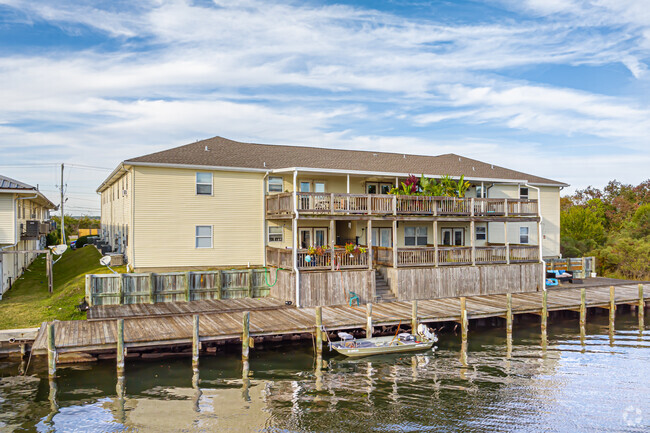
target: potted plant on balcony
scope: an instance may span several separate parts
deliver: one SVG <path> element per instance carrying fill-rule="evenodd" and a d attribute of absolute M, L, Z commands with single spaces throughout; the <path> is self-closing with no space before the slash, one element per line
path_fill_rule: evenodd
<path fill-rule="evenodd" d="M 345 246 L 345 250 L 348 255 L 352 258 L 366 252 L 366 249 L 350 242 L 347 242 Z"/>

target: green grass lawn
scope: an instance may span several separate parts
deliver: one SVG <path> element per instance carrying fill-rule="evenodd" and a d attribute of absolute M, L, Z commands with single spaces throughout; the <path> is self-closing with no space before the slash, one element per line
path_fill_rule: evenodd
<path fill-rule="evenodd" d="M 100 274 L 111 273 L 107 268 L 99 264 L 101 255 L 94 246 L 87 246 L 77 250 L 68 250 L 53 267 L 54 281 L 54 290 L 52 295 L 48 294 L 45 255 L 38 257 L 0 301 L 0 329 L 26 328 L 39 326 L 43 321 L 60 320 L 83 320 L 86 316 L 85 312 L 80 312 L 75 308 L 85 296 L 85 274 L 90 273 Z M 125 266 L 114 268 L 119 272 L 125 272 Z"/>

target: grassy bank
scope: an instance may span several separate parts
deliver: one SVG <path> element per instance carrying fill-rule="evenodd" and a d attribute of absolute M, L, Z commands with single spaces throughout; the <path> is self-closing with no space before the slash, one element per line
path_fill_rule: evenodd
<path fill-rule="evenodd" d="M 85 294 L 85 273 L 111 273 L 107 268 L 99 264 L 100 254 L 94 246 L 88 246 L 77 250 L 68 250 L 54 266 L 54 290 L 52 295 L 48 293 L 45 269 L 45 255 L 37 258 L 10 290 L 4 294 L 0 304 L 0 329 L 22 328 L 39 326 L 43 321 L 57 320 L 74 320 L 85 319 L 85 312 L 80 312 L 75 308 L 81 301 Z M 124 267 L 117 267 L 116 271 L 125 272 Z"/>

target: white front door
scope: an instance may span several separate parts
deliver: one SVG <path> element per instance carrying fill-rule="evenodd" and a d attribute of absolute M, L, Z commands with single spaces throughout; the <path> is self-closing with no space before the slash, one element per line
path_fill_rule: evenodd
<path fill-rule="evenodd" d="M 460 246 L 464 245 L 464 228 L 444 228 L 441 230 L 442 236 L 442 245 L 455 246 Z"/>

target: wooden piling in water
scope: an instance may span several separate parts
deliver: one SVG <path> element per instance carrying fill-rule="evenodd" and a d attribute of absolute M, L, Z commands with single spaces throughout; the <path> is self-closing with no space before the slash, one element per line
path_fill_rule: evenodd
<path fill-rule="evenodd" d="M 316 325 L 316 346 L 315 348 L 317 357 L 322 355 L 323 332 L 322 323 L 322 306 L 317 306 L 315 310 L 316 319 L 315 317 Z"/>
<path fill-rule="evenodd" d="M 56 374 L 56 357 L 55 336 L 55 332 L 54 323 L 48 323 L 47 328 L 47 338 L 48 360 L 48 375 L 50 379 L 54 378 Z"/>
<path fill-rule="evenodd" d="M 512 309 L 512 296 L 509 292 L 507 295 L 507 302 L 506 323 L 506 329 L 507 335 L 511 336 L 512 334 L 512 324 L 513 320 Z"/>
<path fill-rule="evenodd" d="M 366 313 L 367 317 L 366 328 L 366 338 L 371 338 L 373 335 L 374 330 L 373 326 L 372 315 L 372 302 L 371 304 L 370 302 L 366 304 Z"/>
<path fill-rule="evenodd" d="M 586 289 L 582 287 L 581 292 L 580 317 L 580 330 L 581 340 L 584 340 L 586 333 Z"/>
<path fill-rule="evenodd" d="M 198 369 L 199 361 L 200 344 L 199 327 L 199 315 L 195 314 L 193 317 L 193 331 L 192 335 L 193 339 L 192 342 L 192 365 L 194 370 Z"/>
<path fill-rule="evenodd" d="M 242 344 L 242 360 L 247 366 L 249 359 L 249 350 L 250 336 L 249 332 L 250 318 L 250 312 L 243 312 L 243 321 Z"/>
<path fill-rule="evenodd" d="M 644 329 L 644 312 L 645 306 L 643 284 L 639 284 L 638 287 L 639 298 L 638 305 L 638 316 L 639 330 L 641 333 Z"/>
<path fill-rule="evenodd" d="M 461 314 L 461 336 L 462 342 L 467 343 L 468 327 L 468 318 L 466 308 L 466 298 L 461 296 L 460 300 Z"/>
<path fill-rule="evenodd" d="M 418 311 L 417 300 L 413 300 L 412 302 L 412 306 L 411 331 L 412 335 L 416 335 L 417 333 L 418 319 Z"/>
<path fill-rule="evenodd" d="M 615 324 L 615 313 L 616 309 L 615 298 L 615 288 L 614 286 L 610 286 L 610 292 L 609 290 L 610 295 L 609 304 L 609 324 L 610 330 L 614 330 Z"/>
<path fill-rule="evenodd" d="M 117 345 L 116 352 L 117 350 L 116 359 L 116 365 L 117 369 L 118 377 L 123 375 L 125 366 L 124 359 L 125 359 L 124 334 L 124 319 L 117 319 Z"/>

